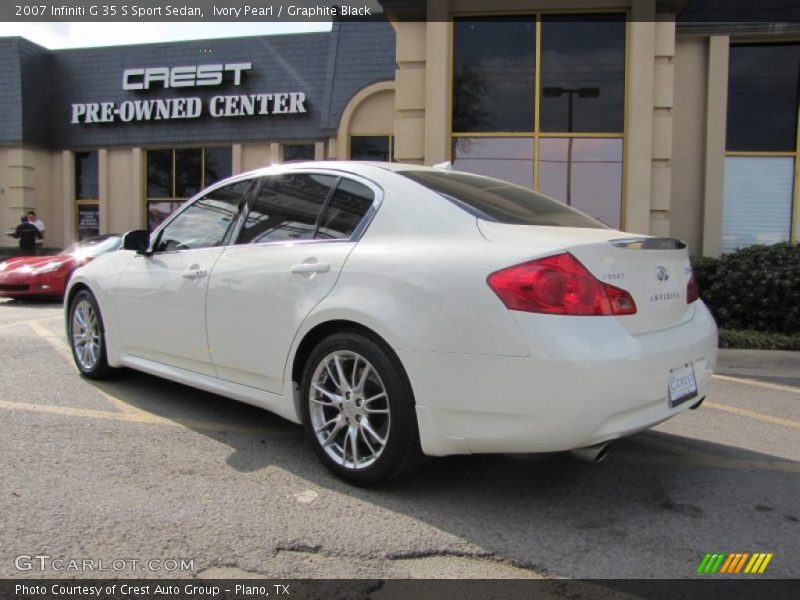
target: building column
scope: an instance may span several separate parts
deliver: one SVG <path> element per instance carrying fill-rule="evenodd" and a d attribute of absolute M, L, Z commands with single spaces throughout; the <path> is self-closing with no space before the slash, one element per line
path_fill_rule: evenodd
<path fill-rule="evenodd" d="M 145 153 L 142 148 L 131 148 L 131 174 L 132 172 L 130 191 L 127 201 L 138 207 L 137 211 L 138 217 L 138 224 L 135 228 L 142 229 L 146 229 L 146 213 L 145 198 L 146 186 Z"/>
<path fill-rule="evenodd" d="M 242 153 L 242 144 L 232 144 L 232 175 L 238 174 L 243 172 Z"/>
<path fill-rule="evenodd" d="M 325 160 L 325 147 L 326 145 L 324 141 L 318 141 L 314 143 L 315 149 L 315 153 L 314 160 L 317 161 Z"/>
<path fill-rule="evenodd" d="M 429 29 L 433 23 L 417 22 L 395 22 L 397 43 L 396 48 L 396 57 L 398 68 L 395 75 L 395 109 L 394 126 L 395 138 L 394 157 L 396 161 L 417 164 L 425 163 L 426 115 L 426 64 L 427 42 L 430 38 Z"/>
<path fill-rule="evenodd" d="M 61 151 L 62 172 L 61 183 L 62 195 L 62 237 L 64 241 L 64 245 L 68 246 L 77 241 L 76 230 L 76 212 L 74 199 L 75 193 L 75 165 L 73 152 L 68 150 Z"/>
<path fill-rule="evenodd" d="M 704 184 L 702 246 L 704 256 L 717 256 L 721 253 L 722 243 L 722 230 L 727 111 L 729 56 L 729 36 L 711 36 L 709 40 L 708 53 L 708 72 L 706 104 L 705 159 L 705 179 Z"/>
<path fill-rule="evenodd" d="M 269 161 L 270 165 L 277 164 L 281 162 L 280 144 L 276 142 L 271 142 L 269 145 Z"/>
<path fill-rule="evenodd" d="M 653 144 L 650 217 L 649 232 L 654 235 L 665 237 L 671 234 L 671 223 L 670 218 L 671 202 L 673 128 L 674 86 L 675 26 L 675 15 L 671 13 L 660 13 L 656 15 L 655 32 L 653 111 Z"/>
<path fill-rule="evenodd" d="M 100 149 L 98 152 L 98 198 L 99 220 L 99 234 L 110 233 L 110 182 L 109 153 L 107 149 Z"/>
<path fill-rule="evenodd" d="M 632 3 L 630 20 L 628 24 L 628 53 L 629 65 L 627 69 L 628 99 L 625 117 L 624 188 L 624 208 L 622 226 L 626 231 L 649 234 L 652 186 L 653 133 L 654 119 L 654 79 L 655 33 L 655 1 L 647 0 Z"/>

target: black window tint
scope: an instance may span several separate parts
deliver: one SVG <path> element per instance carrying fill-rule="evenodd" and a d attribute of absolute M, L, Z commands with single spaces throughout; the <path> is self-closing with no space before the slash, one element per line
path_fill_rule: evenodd
<path fill-rule="evenodd" d="M 312 144 L 292 144 L 283 146 L 283 162 L 304 161 L 311 161 L 315 160 L 315 146 Z"/>
<path fill-rule="evenodd" d="M 199 147 L 195 149 L 177 149 L 175 152 L 175 198 L 188 198 L 198 193 L 201 189 L 202 171 L 202 151 Z"/>
<path fill-rule="evenodd" d="M 237 213 L 239 203 L 252 182 L 248 180 L 228 185 L 211 192 L 196 201 L 173 220 L 160 234 L 157 251 L 182 250 L 215 246 L 221 243 L 227 230 Z"/>
<path fill-rule="evenodd" d="M 374 199 L 374 195 L 371 189 L 364 185 L 347 179 L 342 179 L 335 192 L 320 221 L 316 237 L 323 239 L 340 239 L 349 238 L 372 205 Z"/>
<path fill-rule="evenodd" d="M 212 148 L 205 148 L 204 180 L 203 187 L 209 186 L 232 175 L 232 147 L 214 147 Z"/>
<path fill-rule="evenodd" d="M 237 243 L 241 244 L 306 239 L 312 238 L 322 206 L 336 181 L 336 176 L 298 173 L 265 177 L 247 218 Z"/>
<path fill-rule="evenodd" d="M 606 228 L 603 224 L 554 200 L 524 188 L 498 180 L 463 173 L 424 171 L 404 171 L 399 173 L 441 195 L 480 219 L 509 224 L 596 228 Z"/>
<path fill-rule="evenodd" d="M 169 198 L 173 197 L 173 183 L 172 179 L 173 169 L 173 150 L 149 150 L 147 153 L 147 194 L 148 198 Z"/>
<path fill-rule="evenodd" d="M 541 64 L 541 132 L 623 132 L 625 81 L 625 20 L 623 15 L 584 15 L 545 15 L 542 19 Z"/>
<path fill-rule="evenodd" d="M 453 108 L 452 127 L 454 132 L 528 132 L 534 130 L 534 106 L 536 27 L 534 17 L 507 18 L 488 21 L 484 18 L 468 18 L 455 20 L 454 41 Z"/>
<path fill-rule="evenodd" d="M 794 151 L 797 131 L 798 97 L 798 77 L 800 69 L 800 44 L 730 46 L 727 127 L 727 149 L 731 151 Z"/>
<path fill-rule="evenodd" d="M 352 136 L 350 143 L 350 156 L 351 160 L 377 161 L 382 161 L 386 162 L 390 160 L 390 140 L 389 136 Z"/>
<path fill-rule="evenodd" d="M 95 150 L 91 152 L 75 152 L 75 199 L 98 199 L 98 154 Z"/>

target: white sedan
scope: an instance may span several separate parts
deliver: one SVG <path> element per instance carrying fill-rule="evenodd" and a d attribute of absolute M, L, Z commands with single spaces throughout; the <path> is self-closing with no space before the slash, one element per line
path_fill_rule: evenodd
<path fill-rule="evenodd" d="M 77 271 L 70 282 L 65 301 L 68 337 L 78 369 L 85 377 L 101 379 L 120 367 L 128 367 L 262 407 L 303 426 L 321 461 L 338 476 L 357 484 L 376 484 L 410 472 L 426 456 L 480 453 L 539 453 L 571 450 L 587 459 L 600 460 L 609 441 L 650 427 L 702 402 L 716 361 L 717 326 L 698 294 L 685 245 L 677 240 L 624 234 L 545 196 L 505 182 L 451 170 L 397 164 L 332 162 L 283 165 L 236 176 L 209 188 L 190 201 L 151 234 L 138 230 L 125 235 L 123 250 L 101 257 Z"/>

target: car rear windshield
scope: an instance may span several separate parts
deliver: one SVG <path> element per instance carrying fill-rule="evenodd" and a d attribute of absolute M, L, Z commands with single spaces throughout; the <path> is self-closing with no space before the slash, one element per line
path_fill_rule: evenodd
<path fill-rule="evenodd" d="M 398 173 L 441 195 L 476 217 L 484 220 L 507 224 L 530 225 L 605 229 L 607 226 L 557 201 L 522 187 L 495 179 L 458 172 L 417 170 L 407 170 Z"/>

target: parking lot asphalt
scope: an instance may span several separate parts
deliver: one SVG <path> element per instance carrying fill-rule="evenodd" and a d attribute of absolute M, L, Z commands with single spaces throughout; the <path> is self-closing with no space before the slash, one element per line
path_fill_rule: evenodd
<path fill-rule="evenodd" d="M 774 555 L 762 577 L 798 578 L 800 565 L 800 386 L 737 378 L 731 374 L 716 376 L 704 406 L 614 445 L 606 461 L 594 466 L 569 457 L 471 456 L 435 459 L 414 477 L 380 489 L 358 489 L 339 482 L 318 463 L 297 425 L 246 405 L 128 370 L 110 382 L 94 383 L 80 378 L 64 341 L 60 304 L 0 301 L 0 526 L 0 577 L 253 577 L 652 578 L 692 578 L 706 552 L 766 552 Z M 54 559 L 102 561 L 108 571 L 18 570 L 19 556 L 46 555 Z M 166 570 L 162 561 L 190 560 L 187 570 Z"/>

